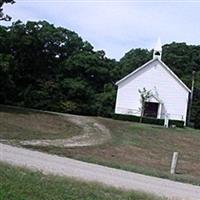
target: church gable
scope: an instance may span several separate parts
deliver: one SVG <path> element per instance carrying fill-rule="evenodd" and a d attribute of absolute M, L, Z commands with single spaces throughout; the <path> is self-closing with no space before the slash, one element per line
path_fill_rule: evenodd
<path fill-rule="evenodd" d="M 178 77 L 166 64 L 159 59 L 160 58 L 155 57 L 155 58 L 146 63 L 142 66 L 137 69 L 123 78 L 117 82 L 116 81 L 116 85 L 120 86 L 122 83 L 122 85 L 127 83 L 128 81 L 133 80 L 138 76 L 141 75 L 147 71 L 152 69 L 154 66 L 156 69 L 157 64 L 158 65 L 162 66 L 165 70 L 166 71 L 166 75 L 169 74 L 170 74 L 171 77 L 187 91 L 190 92 L 190 90 Z M 152 78 L 154 77 L 150 77 L 148 78 Z"/>
<path fill-rule="evenodd" d="M 126 76 L 116 83 L 118 87 L 116 100 L 115 113 L 122 114 L 141 116 L 141 97 L 138 91 L 144 88 L 148 91 L 150 91 L 152 96 L 145 103 L 146 107 L 145 116 L 157 118 L 162 119 L 169 118 L 167 119 L 182 120 L 186 122 L 188 99 L 190 90 L 177 76 L 161 59 L 162 55 L 162 50 L 161 45 L 159 40 L 154 48 L 153 59 L 148 62 Z"/>
<path fill-rule="evenodd" d="M 133 92 L 133 91 L 137 93 L 139 89 L 146 88 L 147 90 L 151 90 L 154 93 L 156 93 L 156 90 L 159 90 L 159 94 L 162 90 L 163 94 L 165 92 L 172 94 L 175 90 L 179 93 L 183 93 L 188 92 L 183 86 L 165 67 L 158 59 L 154 59 L 153 61 L 144 67 L 141 68 L 136 72 L 125 78 L 122 82 L 118 84 L 119 88 L 128 91 Z M 159 95 L 154 96 L 158 98 Z"/>

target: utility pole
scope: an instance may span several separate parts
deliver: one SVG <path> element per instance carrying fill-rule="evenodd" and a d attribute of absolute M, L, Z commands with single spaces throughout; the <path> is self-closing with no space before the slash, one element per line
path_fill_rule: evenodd
<path fill-rule="evenodd" d="M 191 115 L 192 104 L 194 91 L 195 79 L 195 73 L 197 72 L 193 71 L 192 74 L 192 83 L 190 96 L 189 103 L 188 118 L 187 125 L 190 125 Z"/>

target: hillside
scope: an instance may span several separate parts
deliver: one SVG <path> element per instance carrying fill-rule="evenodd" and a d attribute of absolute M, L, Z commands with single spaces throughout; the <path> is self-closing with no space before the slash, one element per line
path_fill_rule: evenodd
<path fill-rule="evenodd" d="M 69 115 L 50 114 L 31 110 L 8 107 L 1 107 L 0 118 L 0 141 L 2 142 L 34 149 L 86 161 L 137 172 L 145 174 L 188 182 L 200 185 L 200 153 L 199 149 L 200 139 L 200 131 L 188 128 L 182 129 L 177 128 L 173 129 L 166 129 L 160 126 L 150 125 L 120 121 L 97 117 L 88 117 Z M 169 171 L 172 154 L 175 151 L 180 152 L 180 158 L 178 164 L 177 174 L 173 177 L 169 175 Z M 77 119 L 76 123 L 71 119 Z M 87 123 L 77 123 L 83 121 Z"/>

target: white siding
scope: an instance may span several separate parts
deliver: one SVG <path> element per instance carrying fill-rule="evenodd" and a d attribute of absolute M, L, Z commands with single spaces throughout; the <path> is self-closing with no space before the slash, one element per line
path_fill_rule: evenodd
<path fill-rule="evenodd" d="M 117 94 L 115 113 L 127 114 L 140 115 L 139 108 L 141 107 L 139 89 L 146 88 L 147 90 L 151 90 L 153 94 L 159 98 L 163 103 L 163 107 L 162 111 L 163 115 L 167 113 L 169 114 L 169 118 L 172 119 L 182 120 L 186 120 L 187 107 L 188 103 L 188 97 L 189 93 L 165 68 L 159 61 L 155 60 L 155 61 L 151 63 L 147 66 L 131 76 L 119 84 Z"/>

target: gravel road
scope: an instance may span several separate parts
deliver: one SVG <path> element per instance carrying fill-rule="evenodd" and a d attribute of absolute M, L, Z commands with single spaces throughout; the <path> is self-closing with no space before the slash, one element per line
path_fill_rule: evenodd
<path fill-rule="evenodd" d="M 187 200 L 200 200 L 200 187 L 188 184 L 180 183 L 172 181 L 154 177 L 147 176 L 135 173 L 125 171 L 88 163 L 66 158 L 39 152 L 11 146 L 0 143 L 0 161 L 6 162 L 16 166 L 21 166 L 26 167 L 33 170 L 39 170 L 46 174 L 51 174 L 63 176 L 74 177 L 83 180 L 88 181 L 92 181 L 102 183 L 107 185 L 125 189 L 130 190 L 134 190 L 152 193 L 159 196 L 166 197 L 170 199 Z"/>

